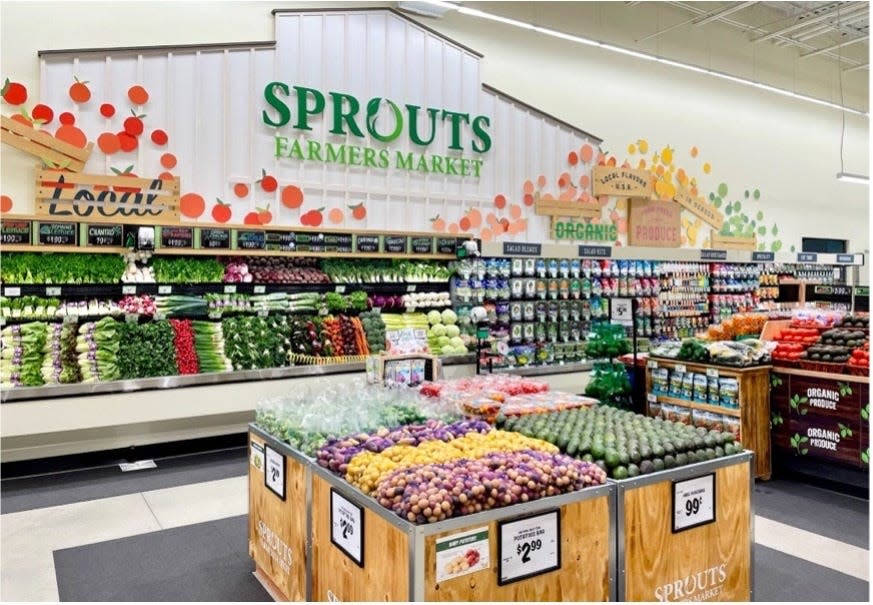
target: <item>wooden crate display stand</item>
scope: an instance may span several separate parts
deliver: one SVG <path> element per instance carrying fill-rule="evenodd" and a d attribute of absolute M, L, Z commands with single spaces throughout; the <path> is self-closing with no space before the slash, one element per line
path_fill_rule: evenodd
<path fill-rule="evenodd" d="M 749 237 L 733 236 L 727 236 L 721 235 L 717 230 L 711 230 L 710 247 L 714 249 L 729 249 L 736 250 L 753 251 L 757 250 L 757 240 L 756 236 Z"/>
<path fill-rule="evenodd" d="M 618 601 L 670 601 L 693 600 L 724 601 L 748 601 L 752 599 L 751 589 L 753 512 L 751 501 L 750 453 L 746 453 L 617 482 L 618 597 Z M 673 533 L 673 482 L 704 476 L 714 472 L 714 521 Z"/>
<path fill-rule="evenodd" d="M 667 404 L 740 417 L 741 440 L 745 448 L 755 453 L 754 477 L 768 480 L 772 473 L 771 461 L 770 416 L 770 370 L 772 366 L 758 366 L 750 368 L 733 368 L 715 365 L 694 363 L 677 360 L 652 357 L 651 360 L 672 371 L 676 365 L 685 365 L 688 371 L 705 374 L 708 368 L 719 371 L 719 376 L 737 378 L 739 386 L 739 410 L 684 400 L 654 393 L 652 387 L 652 368 L 646 367 L 646 393 L 655 395 L 659 401 Z"/>
<path fill-rule="evenodd" d="M 60 140 L 44 131 L 38 130 L 4 116 L 0 116 L 0 139 L 4 143 L 27 153 L 44 162 L 49 162 L 58 167 L 74 172 L 81 172 L 88 160 L 93 148 L 93 143 L 88 143 L 85 148 L 80 148 Z"/>
<path fill-rule="evenodd" d="M 285 456 L 285 501 L 265 486 L 264 467 L 256 468 L 254 461 L 257 456 L 256 443 L 263 450 L 266 445 L 276 447 L 274 439 L 267 439 L 253 430 L 249 433 L 250 449 L 249 484 L 249 554 L 255 562 L 255 575 L 275 599 L 286 601 L 308 601 L 308 558 L 309 514 L 307 505 L 311 484 L 309 464 L 290 456 Z"/>
<path fill-rule="evenodd" d="M 95 221 L 108 218 L 132 224 L 180 223 L 180 182 L 178 177 L 168 180 L 71 173 L 54 170 L 38 170 L 36 174 L 36 215 L 40 218 L 88 218 Z"/>

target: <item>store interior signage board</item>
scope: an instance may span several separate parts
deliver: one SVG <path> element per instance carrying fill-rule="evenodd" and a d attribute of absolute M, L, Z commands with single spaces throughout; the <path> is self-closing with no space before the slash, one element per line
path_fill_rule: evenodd
<path fill-rule="evenodd" d="M 264 483 L 266 487 L 284 501 L 286 498 L 286 459 L 284 455 L 269 446 L 266 443 L 264 447 L 265 467 L 265 472 Z"/>
<path fill-rule="evenodd" d="M 5 245 L 10 245 L 14 244 L 23 245 L 30 245 L 32 241 L 32 231 L 33 221 L 7 218 L 4 218 L 0 224 L 0 241 Z"/>
<path fill-rule="evenodd" d="M 649 171 L 626 168 L 606 166 L 594 166 L 592 173 L 592 191 L 595 196 L 607 195 L 611 196 L 650 197 L 654 191 L 654 177 Z"/>
<path fill-rule="evenodd" d="M 693 195 L 688 189 L 681 186 L 672 200 L 717 230 L 721 229 L 724 223 L 724 214 L 709 202 L 702 197 Z"/>
<path fill-rule="evenodd" d="M 56 166 L 62 166 L 67 170 L 73 172 L 81 172 L 90 157 L 94 144 L 90 142 L 82 148 L 73 145 L 54 137 L 44 130 L 39 130 L 5 116 L 0 116 L 0 139 L 3 143 L 25 152 L 43 162 L 49 161 Z"/>
<path fill-rule="evenodd" d="M 676 533 L 714 522 L 716 518 L 716 493 L 715 472 L 698 477 L 672 482 L 672 505 L 673 509 L 672 522 L 672 532 Z"/>
<path fill-rule="evenodd" d="M 612 247 L 608 246 L 601 246 L 583 244 L 578 246 L 578 256 L 582 258 L 610 258 L 612 255 Z"/>
<path fill-rule="evenodd" d="M 508 256 L 542 256 L 542 244 L 536 243 L 510 242 L 503 242 L 503 255 Z"/>
<path fill-rule="evenodd" d="M 679 248 L 681 244 L 681 207 L 674 202 L 666 201 L 630 198 L 628 202 L 628 245 L 633 246 L 664 248 Z"/>
<path fill-rule="evenodd" d="M 509 521 L 498 521 L 498 585 L 501 586 L 557 570 L 561 568 L 561 532 L 560 509 Z"/>
<path fill-rule="evenodd" d="M 360 567 L 364 568 L 364 511 L 362 507 L 350 501 L 331 487 L 330 494 L 331 511 L 330 509 L 331 542 L 351 559 Z"/>

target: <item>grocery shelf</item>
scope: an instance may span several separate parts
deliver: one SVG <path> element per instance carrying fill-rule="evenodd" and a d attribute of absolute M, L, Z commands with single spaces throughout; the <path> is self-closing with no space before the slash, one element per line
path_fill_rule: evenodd
<path fill-rule="evenodd" d="M 719 414 L 722 414 L 739 418 L 741 414 L 739 409 L 725 408 L 725 407 L 701 403 L 654 393 L 659 403 L 663 403 L 681 406 Z"/>
<path fill-rule="evenodd" d="M 567 363 L 557 363 L 545 365 L 519 366 L 495 368 L 492 373 L 509 373 L 514 375 L 526 377 L 541 376 L 545 376 L 559 374 L 590 371 L 593 367 L 594 362 L 590 360 Z"/>
<path fill-rule="evenodd" d="M 148 390 L 225 384 L 239 382 L 297 378 L 359 372 L 364 372 L 365 362 L 354 363 L 295 366 L 255 370 L 217 372 L 192 375 L 159 377 L 129 380 L 30 387 L 20 387 L 3 390 L 0 394 L 0 403 L 7 403 L 114 393 L 125 393 Z M 441 357 L 443 366 L 459 365 L 476 363 L 474 354 Z"/>

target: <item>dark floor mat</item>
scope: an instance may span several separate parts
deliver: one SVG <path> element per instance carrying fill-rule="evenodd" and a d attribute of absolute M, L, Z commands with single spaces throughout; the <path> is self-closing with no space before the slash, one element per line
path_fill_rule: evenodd
<path fill-rule="evenodd" d="M 869 602 L 869 583 L 856 578 L 765 547 L 755 545 L 754 588 L 753 600 L 759 602 L 816 602 L 839 601 Z"/>
<path fill-rule="evenodd" d="M 0 510 L 3 514 L 86 501 L 233 477 L 246 475 L 248 466 L 247 447 L 241 447 L 222 451 L 196 454 L 156 460 L 157 468 L 124 473 L 116 466 L 26 478 L 4 480 L 0 486 Z"/>
<path fill-rule="evenodd" d="M 60 601 L 187 601 L 248 602 L 273 600 L 251 573 L 255 567 L 248 555 L 247 515 L 166 530 L 74 548 L 55 551 L 54 558 Z"/>
<path fill-rule="evenodd" d="M 869 550 L 869 501 L 855 497 L 819 488 L 803 482 L 775 479 L 770 481 L 756 481 L 754 493 L 755 514 L 766 518 Z"/>

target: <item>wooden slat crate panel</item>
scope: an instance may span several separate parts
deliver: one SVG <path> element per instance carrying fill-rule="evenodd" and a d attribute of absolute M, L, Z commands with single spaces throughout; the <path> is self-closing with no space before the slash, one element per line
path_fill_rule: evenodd
<path fill-rule="evenodd" d="M 4 143 L 34 156 L 39 159 L 74 172 L 81 172 L 88 160 L 93 148 L 93 143 L 88 143 L 85 148 L 79 148 L 57 139 L 46 132 L 38 130 L 4 116 L 0 116 L 0 139 Z"/>
<path fill-rule="evenodd" d="M 584 218 L 589 219 L 601 216 L 601 207 L 599 203 L 550 200 L 537 200 L 535 203 L 535 214 L 542 216 L 547 216 L 573 218 Z"/>
<path fill-rule="evenodd" d="M 711 248 L 718 249 L 727 249 L 753 251 L 757 249 L 757 237 L 724 236 L 713 230 L 711 236 Z"/>
<path fill-rule="evenodd" d="M 38 217 L 104 218 L 122 218 L 125 222 L 133 224 L 178 223 L 180 219 L 180 182 L 178 177 L 168 180 L 70 173 L 53 170 L 38 170 L 36 176 L 36 213 Z"/>

